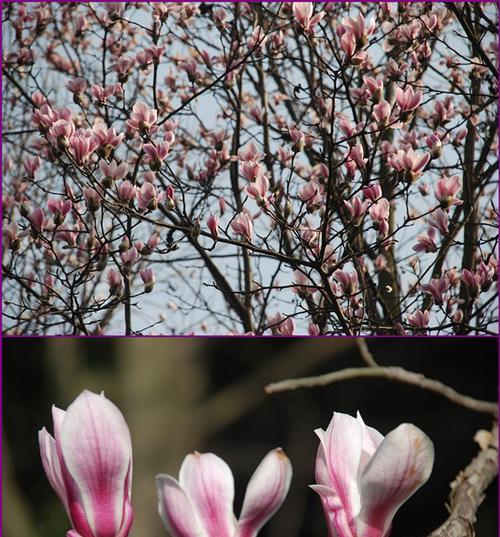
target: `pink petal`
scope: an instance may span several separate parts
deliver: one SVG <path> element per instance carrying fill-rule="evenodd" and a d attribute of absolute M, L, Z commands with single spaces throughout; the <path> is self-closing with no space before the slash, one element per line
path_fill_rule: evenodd
<path fill-rule="evenodd" d="M 38 434 L 41 458 L 46 475 L 52 487 L 57 494 L 60 500 L 63 504 L 66 510 L 68 510 L 66 491 L 63 479 L 55 442 L 54 438 L 53 438 L 44 427 Z"/>
<path fill-rule="evenodd" d="M 159 502 L 158 507 L 160 515 L 168 531 L 175 537 L 205 537 L 206 534 L 200 525 L 198 518 L 188 497 L 177 481 L 169 475 L 158 475 L 156 479 Z"/>
<path fill-rule="evenodd" d="M 119 409 L 110 401 L 103 396 L 85 390 L 69 407 L 63 420 L 60 432 L 60 448 L 67 472 L 71 478 L 66 485 L 68 489 L 71 518 L 77 531 L 84 535 L 79 526 L 87 522 L 95 537 L 115 537 L 121 528 L 124 515 L 124 507 L 130 496 L 131 466 L 131 442 L 128 427 Z"/>
<path fill-rule="evenodd" d="M 411 424 L 402 424 L 388 434 L 365 469 L 361 477 L 361 484 L 362 506 L 358 519 L 358 535 L 365 537 L 384 537 L 389 529 L 394 515 L 403 503 L 419 488 L 425 483 L 431 474 L 434 458 L 434 449 L 431 440 L 419 429 Z"/>
<path fill-rule="evenodd" d="M 278 448 L 269 452 L 257 467 L 248 484 L 239 521 L 238 537 L 255 537 L 262 527 L 274 514 L 282 504 L 288 492 L 292 476 L 292 465 L 282 449 Z"/>
<path fill-rule="evenodd" d="M 203 523 L 209 537 L 234 537 L 236 522 L 233 512 L 234 482 L 232 473 L 229 467 L 222 459 L 211 453 L 195 453 L 186 456 L 180 469 L 179 478 L 180 484 L 190 499 L 196 512 Z"/>
<path fill-rule="evenodd" d="M 329 485 L 340 498 L 346 514 L 346 520 L 351 521 L 359 511 L 361 502 L 358 486 L 358 469 L 360 464 L 362 452 L 362 430 L 359 422 L 354 418 L 346 414 L 335 412 L 322 441 L 325 451 L 330 483 L 319 483 Z"/>

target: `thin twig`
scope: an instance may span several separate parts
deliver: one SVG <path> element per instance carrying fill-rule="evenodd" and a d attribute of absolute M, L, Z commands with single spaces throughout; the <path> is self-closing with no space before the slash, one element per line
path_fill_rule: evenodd
<path fill-rule="evenodd" d="M 497 403 L 475 399 L 459 393 L 450 387 L 437 380 L 427 378 L 419 373 L 408 371 L 400 367 L 390 366 L 392 367 L 375 367 L 349 368 L 317 376 L 289 379 L 273 383 L 266 386 L 265 390 L 269 394 L 304 388 L 308 388 L 326 385 L 341 381 L 359 378 L 381 378 L 413 385 L 439 394 L 453 402 L 466 408 L 479 412 L 491 414 L 496 417 L 498 414 Z"/>
<path fill-rule="evenodd" d="M 449 507 L 450 514 L 447 520 L 427 537 L 473 537 L 475 533 L 473 526 L 476 520 L 476 513 L 484 498 L 484 494 L 487 488 L 494 479 L 498 472 L 498 431 L 496 423 L 491 432 L 481 431 L 477 433 L 488 437 L 486 442 L 480 441 L 481 450 L 465 469 L 459 473 L 455 480 L 451 484 L 451 489 Z"/>
<path fill-rule="evenodd" d="M 356 343 L 359 349 L 361 355 L 366 364 L 371 367 L 378 367 L 378 365 L 373 356 L 373 355 L 369 349 L 365 339 L 363 338 L 356 338 Z"/>

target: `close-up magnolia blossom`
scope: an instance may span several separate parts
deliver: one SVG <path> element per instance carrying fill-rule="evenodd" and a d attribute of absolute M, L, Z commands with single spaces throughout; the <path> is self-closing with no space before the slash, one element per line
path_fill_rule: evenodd
<path fill-rule="evenodd" d="M 234 488 L 234 479 L 230 468 L 222 459 L 211 453 L 195 453 L 186 456 L 181 467 L 178 480 L 168 475 L 157 475 L 157 484 L 159 503 L 159 513 L 166 527 L 173 537 L 256 537 L 260 530 L 279 508 L 287 496 L 292 476 L 292 467 L 290 461 L 281 448 L 277 448 L 267 454 L 254 472 L 247 486 L 240 516 L 236 519 L 233 510 Z"/>
<path fill-rule="evenodd" d="M 498 333 L 497 268 L 498 40 L 498 6 L 491 2 L 222 2 L 33 3 L 7 2 L 2 4 L 3 44 L 3 331 L 10 335 L 167 335 L 190 334 L 231 335 L 494 335 Z M 483 265 L 492 276 L 487 286 L 469 284 Z M 444 277 L 450 284 L 439 300 L 428 290 Z M 335 277 L 343 272 L 358 282 L 354 294 Z M 159 237 L 153 247 L 137 249 L 153 236 Z M 308 284 L 303 290 L 294 279 L 298 272 Z M 287 329 L 275 329 L 277 316 L 286 322 Z"/>
<path fill-rule="evenodd" d="M 40 452 L 45 473 L 51 485 L 65 509 L 71 522 L 72 528 L 67 534 L 68 537 L 127 537 L 131 529 L 133 514 L 131 503 L 132 471 L 132 450 L 129 429 L 119 409 L 102 394 L 98 395 L 85 389 L 65 411 L 53 406 L 52 411 L 54 436 L 50 435 L 44 427 L 39 433 Z"/>
<path fill-rule="evenodd" d="M 356 418 L 346 414 L 335 412 L 327 430 L 318 429 L 316 432 L 320 440 L 316 462 L 316 484 L 311 487 L 320 495 L 330 537 L 387 537 L 390 532 L 393 517 L 404 502 L 418 490 L 430 477 L 434 460 L 434 448 L 430 439 L 418 427 L 404 422 L 384 437 L 380 432 L 364 423 L 359 412 Z"/>

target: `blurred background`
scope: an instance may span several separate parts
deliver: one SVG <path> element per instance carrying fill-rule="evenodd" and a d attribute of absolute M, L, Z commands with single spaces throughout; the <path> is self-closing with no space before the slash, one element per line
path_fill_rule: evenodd
<path fill-rule="evenodd" d="M 63 537 L 70 527 L 63 509 L 45 477 L 38 450 L 37 431 L 45 425 L 52 434 L 51 404 L 65 409 L 85 387 L 96 392 L 102 391 L 121 408 L 131 430 L 134 454 L 133 502 L 135 515 L 132 537 L 168 537 L 158 516 L 154 475 L 167 472 L 177 477 L 184 455 L 195 450 L 215 452 L 231 466 L 236 482 L 235 512 L 238 516 L 246 484 L 262 457 L 272 448 L 282 446 L 292 461 L 295 472 L 289 496 L 277 514 L 259 534 L 263 537 L 326 537 L 327 533 L 319 498 L 307 485 L 314 483 L 314 464 L 318 441 L 313 429 L 328 426 L 333 410 L 354 414 L 359 409 L 366 423 L 385 434 L 405 420 L 422 428 L 434 442 L 437 457 L 431 479 L 396 515 L 392 536 L 423 537 L 445 520 L 449 484 L 479 450 L 472 437 L 479 428 L 490 429 L 490 417 L 459 407 L 438 395 L 413 387 L 376 379 L 359 379 L 314 389 L 270 395 L 264 393 L 265 384 L 285 378 L 322 373 L 347 367 L 364 365 L 353 339 L 103 339 L 3 339 L 3 536 L 8 537 Z M 443 381 L 464 394 L 493 401 L 497 399 L 497 352 L 495 339 L 419 338 L 391 339 L 377 338 L 367 342 L 380 365 L 398 365 Z M 492 484 L 478 513 L 477 537 L 497 536 L 497 483 Z"/>

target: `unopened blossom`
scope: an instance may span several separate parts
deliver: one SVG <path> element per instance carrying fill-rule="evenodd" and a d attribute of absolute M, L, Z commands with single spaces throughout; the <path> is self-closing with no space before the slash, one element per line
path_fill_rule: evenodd
<path fill-rule="evenodd" d="M 219 224 L 219 220 L 217 216 L 215 215 L 210 215 L 207 219 L 207 225 L 210 231 L 213 241 L 217 241 L 219 237 L 219 229 L 218 231 Z"/>
<path fill-rule="evenodd" d="M 117 77 L 119 82 L 123 84 L 127 81 L 135 65 L 135 59 L 132 57 L 120 57 L 112 67 L 112 70 L 117 73 Z"/>
<path fill-rule="evenodd" d="M 312 337 L 315 337 L 320 335 L 320 329 L 318 325 L 314 323 L 309 323 L 308 328 L 308 335 Z"/>
<path fill-rule="evenodd" d="M 405 180 L 411 183 L 421 176 L 424 169 L 430 159 L 430 153 L 418 153 L 411 149 L 406 150 L 408 151 L 399 150 L 388 158 L 388 164 L 395 170 L 404 174 Z"/>
<path fill-rule="evenodd" d="M 82 101 L 82 95 L 85 91 L 87 86 L 86 80 L 82 78 L 76 78 L 67 82 L 66 83 L 66 87 L 70 92 L 74 94 L 73 99 L 76 104 L 80 104 Z"/>
<path fill-rule="evenodd" d="M 481 290 L 481 280 L 480 275 L 468 269 L 464 268 L 461 274 L 461 278 L 463 282 L 467 288 L 471 296 L 474 297 L 478 296 Z"/>
<path fill-rule="evenodd" d="M 50 435 L 44 427 L 39 433 L 40 453 L 44 469 L 51 486 L 57 494 L 67 513 L 73 529 L 68 532 L 68 537 L 127 537 L 130 531 L 133 517 L 131 502 L 132 454 L 130 434 L 126 423 L 119 409 L 102 394 L 98 395 L 86 390 L 64 411 L 52 406 L 54 436 Z"/>
<path fill-rule="evenodd" d="M 313 35 L 315 27 L 323 18 L 326 12 L 322 11 L 313 16 L 313 10 L 314 2 L 293 2 L 292 6 L 293 14 L 295 21 L 305 34 Z"/>
<path fill-rule="evenodd" d="M 281 448 L 277 448 L 267 454 L 256 469 L 247 486 L 239 519 L 237 520 L 233 512 L 234 490 L 234 479 L 230 468 L 221 458 L 211 453 L 194 453 L 186 456 L 181 467 L 178 480 L 168 475 L 161 474 L 156 477 L 159 505 L 159 512 L 165 526 L 173 537 L 256 537 L 261 529 L 280 507 L 287 495 L 292 475 L 292 468 L 289 460 Z"/>
<path fill-rule="evenodd" d="M 35 176 L 36 171 L 40 168 L 41 164 L 41 159 L 37 156 L 33 157 L 35 158 L 27 158 L 27 159 L 23 161 L 23 166 L 29 178 L 33 179 Z"/>
<path fill-rule="evenodd" d="M 292 142 L 292 152 L 296 153 L 300 152 L 304 149 L 305 143 L 305 137 L 304 133 L 297 129 L 292 129 L 288 131 Z"/>
<path fill-rule="evenodd" d="M 426 137 L 426 143 L 427 147 L 431 150 L 431 158 L 435 159 L 441 157 L 443 149 L 443 144 L 441 138 L 437 134 L 433 133 Z"/>
<path fill-rule="evenodd" d="M 261 26 L 257 25 L 254 29 L 250 38 L 248 39 L 247 44 L 248 49 L 253 50 L 258 54 L 256 55 L 261 55 L 266 45 L 268 38 L 264 30 Z"/>
<path fill-rule="evenodd" d="M 122 179 L 127 175 L 128 171 L 128 164 L 124 162 L 118 165 L 116 161 L 112 160 L 108 165 L 102 158 L 99 162 L 99 166 L 100 170 L 104 177 L 102 183 L 104 187 L 110 187 L 113 183 L 115 181 Z"/>
<path fill-rule="evenodd" d="M 145 269 L 141 269 L 139 272 L 141 278 L 144 284 L 144 292 L 147 293 L 153 292 L 152 291 L 154 287 L 155 279 L 152 268 L 147 268 Z"/>
<path fill-rule="evenodd" d="M 368 161 L 368 159 L 364 157 L 364 151 L 363 147 L 361 143 L 356 143 L 356 145 L 350 147 L 346 154 L 344 158 L 346 159 L 345 165 L 348 170 L 349 175 L 353 176 L 355 171 L 363 169 Z"/>
<path fill-rule="evenodd" d="M 373 109 L 372 115 L 379 125 L 383 126 L 388 124 L 391 114 L 391 106 L 386 100 L 382 99 L 379 103 L 374 106 Z"/>
<path fill-rule="evenodd" d="M 304 298 L 309 295 L 314 293 L 316 291 L 315 287 L 312 282 L 306 274 L 299 270 L 295 270 L 293 274 L 293 282 L 294 286 L 292 290 L 295 294 L 296 293 L 299 297 Z"/>
<path fill-rule="evenodd" d="M 491 264 L 491 259 L 487 266 L 482 260 L 477 267 L 476 274 L 476 278 L 478 279 L 482 291 L 487 291 L 497 276 L 496 265 L 495 263 Z"/>
<path fill-rule="evenodd" d="M 145 144 L 143 148 L 146 155 L 144 161 L 148 163 L 151 170 L 156 172 L 160 169 L 163 162 L 169 154 L 169 144 L 165 142 L 155 146 L 151 144 Z"/>
<path fill-rule="evenodd" d="M 382 190 L 380 185 L 377 181 L 377 183 L 373 183 L 363 187 L 362 190 L 364 197 L 374 203 L 377 202 L 378 199 L 382 197 Z"/>
<path fill-rule="evenodd" d="M 421 290 L 425 293 L 433 297 L 435 305 L 442 305 L 444 301 L 445 297 L 445 293 L 449 290 L 450 286 L 447 276 L 443 276 L 439 278 L 433 278 L 430 283 L 421 285 Z"/>
<path fill-rule="evenodd" d="M 350 296 L 356 293 L 359 289 L 358 275 L 355 270 L 350 273 L 339 269 L 337 269 L 333 274 L 334 279 L 340 284 L 343 292 L 346 296 Z"/>
<path fill-rule="evenodd" d="M 144 134 L 148 132 L 152 132 L 152 128 L 157 120 L 157 109 L 150 109 L 144 102 L 136 102 L 133 107 L 131 117 L 126 123 L 129 128 L 133 130 L 138 130 L 140 133 Z"/>
<path fill-rule="evenodd" d="M 201 76 L 200 72 L 198 70 L 198 64 L 194 58 L 189 59 L 181 62 L 179 62 L 179 69 L 185 71 L 188 77 L 188 80 L 193 84 L 197 83 Z"/>
<path fill-rule="evenodd" d="M 86 205 L 90 212 L 94 212 L 100 208 L 102 202 L 102 196 L 97 192 L 95 188 L 89 188 L 87 187 L 83 189 L 83 194 Z"/>
<path fill-rule="evenodd" d="M 369 209 L 369 213 L 373 221 L 374 228 L 378 230 L 378 232 L 381 237 L 385 237 L 389 229 L 388 221 L 390 212 L 390 205 L 389 201 L 385 198 L 379 198 L 378 201 L 372 204 Z"/>
<path fill-rule="evenodd" d="M 437 208 L 431 215 L 429 219 L 429 224 L 433 227 L 439 230 L 442 235 L 447 235 L 449 230 L 449 217 L 447 212 L 440 208 Z"/>
<path fill-rule="evenodd" d="M 417 240 L 417 244 L 413 246 L 413 250 L 417 252 L 433 253 L 437 251 L 437 245 L 435 241 L 435 229 L 432 227 L 430 227 L 427 232 L 427 234 L 421 234 L 417 235 L 416 240 Z"/>
<path fill-rule="evenodd" d="M 308 211 L 312 213 L 321 206 L 322 200 L 322 193 L 319 185 L 313 181 L 310 181 L 299 190 L 298 195 L 299 199 L 306 204 Z"/>
<path fill-rule="evenodd" d="M 49 222 L 45 216 L 45 211 L 41 208 L 37 208 L 28 215 L 28 219 L 30 222 L 32 227 L 37 231 L 43 231 L 47 226 Z"/>
<path fill-rule="evenodd" d="M 250 215 L 245 212 L 240 213 L 232 220 L 231 225 L 232 230 L 238 235 L 250 242 L 252 241 L 253 233 L 253 221 Z"/>
<path fill-rule="evenodd" d="M 359 226 L 368 207 L 370 203 L 368 200 L 362 201 L 357 195 L 348 200 L 344 200 L 344 204 L 348 211 L 350 216 L 351 220 L 355 226 Z"/>
<path fill-rule="evenodd" d="M 131 268 L 139 259 L 139 255 L 137 250 L 134 246 L 121 252 L 120 257 L 123 265 L 122 269 L 124 274 L 130 274 Z"/>
<path fill-rule="evenodd" d="M 451 177 L 444 176 L 437 181 L 434 193 L 435 197 L 440 203 L 442 208 L 446 210 L 453 206 L 460 205 L 464 202 L 456 197 L 460 191 L 462 186 L 460 176 L 456 175 Z"/>
<path fill-rule="evenodd" d="M 420 311 L 422 310 L 416 310 L 410 315 L 409 315 L 407 319 L 410 326 L 420 330 L 424 330 L 428 327 L 430 319 L 430 314 L 428 310 Z"/>
<path fill-rule="evenodd" d="M 319 429 L 315 431 L 320 439 L 315 470 L 316 484 L 310 487 L 320 495 L 330 537 L 386 537 L 389 533 L 396 512 L 428 479 L 431 473 L 434 459 L 433 442 L 414 424 L 403 423 L 384 436 L 377 430 L 366 425 L 358 412 L 356 418 L 336 411 L 326 431 Z"/>

